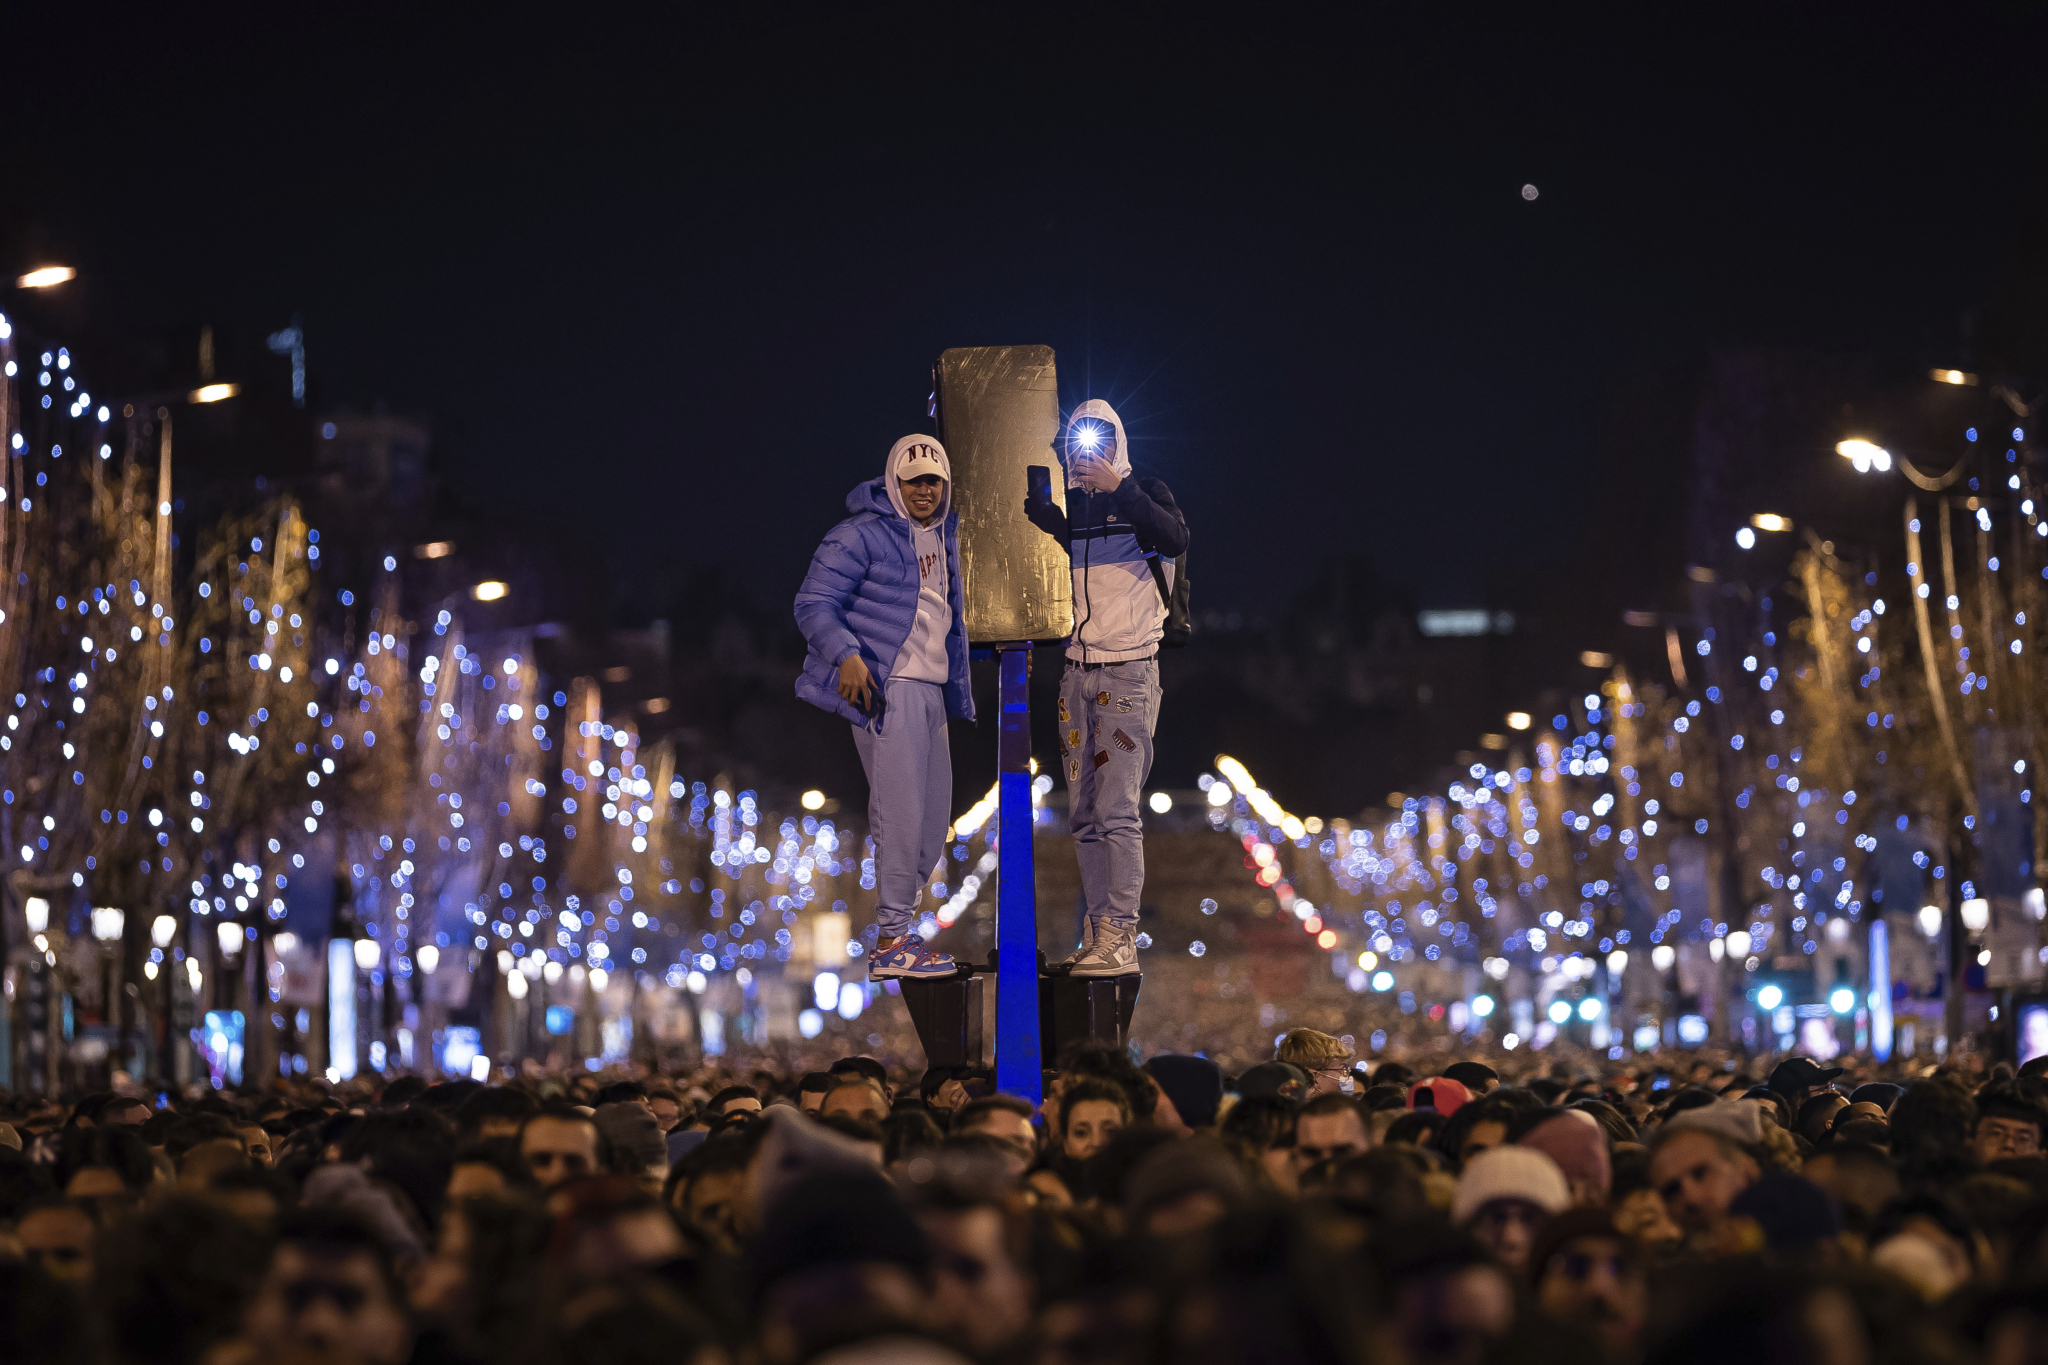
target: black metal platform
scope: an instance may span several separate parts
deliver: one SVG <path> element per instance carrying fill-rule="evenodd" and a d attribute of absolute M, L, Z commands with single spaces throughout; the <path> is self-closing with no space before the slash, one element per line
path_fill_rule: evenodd
<path fill-rule="evenodd" d="M 1140 973 L 1117 977 L 1077 977 L 1065 974 L 1040 976 L 1040 1004 L 1042 1060 L 1045 1070 L 1055 1070 L 1062 1050 L 1079 1039 L 1094 1039 L 1123 1049 L 1128 1044 L 1131 1023 L 1142 982 Z"/>
<path fill-rule="evenodd" d="M 900 980 L 900 992 L 926 1055 L 928 1067 L 985 1067 L 984 976 L 971 967 L 965 966 L 953 977 Z"/>

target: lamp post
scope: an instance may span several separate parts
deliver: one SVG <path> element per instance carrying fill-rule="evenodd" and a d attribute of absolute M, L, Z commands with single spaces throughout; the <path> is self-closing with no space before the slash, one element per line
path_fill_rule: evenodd
<path fill-rule="evenodd" d="M 1966 508 L 1977 516 L 1980 548 L 1988 557 L 1989 514 L 1983 505 L 1994 498 L 1998 467 L 1987 453 L 1995 446 L 2006 446 L 2005 491 L 2031 519 L 2035 508 L 2024 482 L 2026 427 L 2013 427 L 2010 442 L 1979 439 L 1979 428 L 1972 424 L 1966 435 L 1967 448 L 1937 473 L 1940 459 L 1902 453 L 1864 434 L 1846 436 L 1835 449 L 1859 474 L 1897 472 L 1918 492 L 1941 494 L 1971 474 Z M 1916 493 L 1907 494 L 1904 513 L 1915 628 L 1937 728 L 1968 830 L 1981 830 L 1988 813 L 1978 809 L 1979 791 L 1960 745 L 1947 691 L 1953 680 L 1938 663 L 1929 605 L 1933 590 L 1922 545 L 1920 512 Z M 1987 902 L 1964 894 L 1963 863 L 1975 841 L 1953 831 L 1944 840 L 1949 871 L 1944 926 L 1947 930 L 1945 1028 L 1952 1048 L 1961 1041 L 1965 1028 L 1963 985 L 1977 938 L 1990 918 Z M 1936 501 L 1944 593 L 1952 639 L 1962 639 L 1961 588 L 1955 576 L 1949 517 L 1951 498 L 1944 495 Z M 1992 383 L 1988 389 L 2012 415 L 1983 423 L 1992 437 L 2005 420 L 2028 421 L 2034 408 L 2006 384 Z M 1979 388 L 1980 376 L 1960 370 L 1934 369 L 1927 377 L 1937 385 Z M 1987 581 L 1981 585 L 1981 630 L 1993 635 L 1995 587 Z M 2037 611 L 2040 586 L 2022 573 L 2016 595 L 2022 608 Z M 2002 672 L 1999 650 L 1987 639 L 1981 643 L 1990 658 L 1970 668 Z M 2012 560 L 2019 566 L 2026 540 L 2016 517 Z M 2037 737 L 2028 751 L 2038 772 L 2045 748 Z M 1984 859 L 1972 856 L 1974 881 L 1984 876 Z M 2010 1017 L 2010 996 L 2007 991 L 2001 1016 Z M 1977 748 L 1982 763 L 1985 736 L 1980 733 Z M 1994 572 L 1999 561 L 1993 556 L 1986 561 Z M 1979 887 L 1978 897 L 1991 894 L 1991 888 Z M 2015 638 L 2010 648 L 2021 651 L 2021 642 Z M 1994 750 L 2012 755 L 1994 742 Z"/>

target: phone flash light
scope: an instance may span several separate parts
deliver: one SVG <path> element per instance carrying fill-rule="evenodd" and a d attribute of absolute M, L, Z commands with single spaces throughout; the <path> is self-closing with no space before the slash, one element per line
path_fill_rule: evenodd
<path fill-rule="evenodd" d="M 1101 439 L 1100 429 L 1093 426 L 1085 426 L 1080 429 L 1078 433 L 1079 442 L 1084 448 L 1092 451 L 1100 445 Z"/>

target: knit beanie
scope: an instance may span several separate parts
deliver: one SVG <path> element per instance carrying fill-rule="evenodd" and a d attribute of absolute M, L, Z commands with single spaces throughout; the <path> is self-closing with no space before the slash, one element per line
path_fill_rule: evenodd
<path fill-rule="evenodd" d="M 1658 1133 L 1694 1130 L 1715 1134 L 1747 1146 L 1757 1146 L 1762 1142 L 1761 1115 L 1754 1102 L 1734 1101 L 1719 1101 L 1687 1109 L 1666 1120 Z"/>
<path fill-rule="evenodd" d="M 1542 1152 L 1554 1161 L 1569 1181 L 1587 1183 L 1604 1200 L 1610 1191 L 1612 1178 L 1611 1160 L 1606 1134 L 1596 1119 L 1582 1110 L 1565 1110 L 1543 1122 L 1519 1139 L 1519 1145 Z"/>
<path fill-rule="evenodd" d="M 1504 1146 L 1483 1151 L 1466 1164 L 1452 1200 L 1452 1222 L 1463 1225 L 1488 1203 L 1511 1198 L 1526 1201 L 1553 1215 L 1569 1207 L 1572 1201 L 1564 1175 L 1552 1159 L 1540 1151 L 1520 1146 Z"/>
<path fill-rule="evenodd" d="M 1216 1063 L 1204 1057 L 1162 1053 L 1146 1062 L 1143 1068 L 1165 1093 L 1183 1123 L 1192 1128 L 1202 1128 L 1214 1123 L 1224 1092 L 1222 1072 Z"/>

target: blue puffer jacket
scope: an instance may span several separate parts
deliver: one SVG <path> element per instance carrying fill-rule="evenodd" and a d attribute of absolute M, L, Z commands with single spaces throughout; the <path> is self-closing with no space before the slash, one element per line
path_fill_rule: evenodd
<path fill-rule="evenodd" d="M 858 650 L 878 685 L 886 685 L 889 670 L 901 652 L 915 621 L 920 578 L 911 540 L 911 523 L 894 505 L 886 476 L 857 485 L 846 498 L 850 516 L 832 529 L 818 547 L 794 604 L 794 617 L 808 644 L 807 658 L 796 684 L 797 697 L 860 726 L 871 720 L 838 695 L 838 668 L 845 659 Z M 949 679 L 945 685 L 948 716 L 974 719 L 964 624 L 964 600 L 958 550 L 958 514 L 950 506 L 950 481 L 943 519 L 952 625 L 946 640 Z"/>

